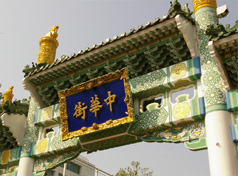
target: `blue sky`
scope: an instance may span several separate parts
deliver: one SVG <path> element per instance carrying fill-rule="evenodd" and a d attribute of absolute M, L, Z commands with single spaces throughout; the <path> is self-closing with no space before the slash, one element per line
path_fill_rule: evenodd
<path fill-rule="evenodd" d="M 7 0 L 0 0 L 1 5 L 0 8 L 0 61 L 1 65 L 0 76 L 0 82 L 2 85 L 0 92 L 5 92 L 12 84 L 14 87 L 14 98 L 20 99 L 29 97 L 29 93 L 23 89 L 21 81 L 24 77 L 22 71 L 25 65 L 37 62 L 39 47 L 39 39 L 46 34 L 51 27 L 55 25 L 59 25 L 58 37 L 59 45 L 56 56 L 57 59 L 62 55 L 70 55 L 105 40 L 114 36 L 128 31 L 132 28 L 137 28 L 140 24 L 144 25 L 149 21 L 153 21 L 158 17 L 162 18 L 168 12 L 170 5 L 169 0 L 49 0 Z M 204 176 L 209 175 L 209 171 L 207 151 L 192 152 L 185 148 L 183 144 L 142 143 L 141 143 L 131 145 L 94 153 L 88 155 L 84 154 L 89 160 L 99 168 L 113 174 L 121 168 L 129 165 L 131 161 L 140 161 L 143 167 L 150 167 L 154 172 L 154 176 L 161 175 L 165 176 L 180 175 L 189 175 Z M 218 6 L 227 4 L 231 13 L 226 17 L 220 23 L 233 25 L 238 18 L 238 4 L 237 0 L 217 0 Z M 188 3 L 192 11 L 192 0 L 180 0 L 181 4 Z"/>

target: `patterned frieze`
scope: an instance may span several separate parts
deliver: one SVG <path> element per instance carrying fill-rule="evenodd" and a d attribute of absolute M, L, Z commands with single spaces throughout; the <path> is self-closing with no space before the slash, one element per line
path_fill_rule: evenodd
<path fill-rule="evenodd" d="M 200 64 L 200 60 L 198 57 L 193 59 L 176 64 L 159 70 L 154 71 L 150 73 L 134 78 L 129 81 L 133 97 L 137 97 L 140 98 L 150 96 L 157 93 L 161 92 L 166 89 L 169 89 L 187 84 L 193 82 L 198 79 L 200 78 L 201 74 Z"/>
<path fill-rule="evenodd" d="M 17 162 L 16 164 L 15 162 L 15 164 L 4 166 L 2 169 L 0 166 L 0 175 L 3 176 L 16 176 L 17 175 L 18 167 L 19 167 Z"/>
<path fill-rule="evenodd" d="M 0 153 L 1 162 L 0 167 L 1 169 L 1 166 L 8 165 L 14 163 L 18 163 L 19 161 L 22 148 L 23 147 L 18 147 L 13 149 L 7 150 L 6 150 Z"/>
<path fill-rule="evenodd" d="M 187 124 L 180 125 L 163 128 L 156 130 L 152 132 L 147 132 L 146 134 L 139 136 L 140 139 L 147 142 L 173 142 L 175 143 L 184 142 L 186 147 L 190 149 L 191 150 L 200 150 L 206 148 L 206 143 L 205 138 L 206 138 L 204 121 L 197 121 L 199 122 L 194 122 Z"/>
<path fill-rule="evenodd" d="M 53 156 L 46 156 L 39 158 L 36 159 L 34 163 L 33 170 L 33 176 L 44 176 L 46 171 L 50 169 L 52 169 L 64 163 L 69 160 L 71 160 L 78 156 L 81 151 L 82 150 L 72 151 L 67 151 L 67 150 L 63 152 L 55 155 Z"/>
<path fill-rule="evenodd" d="M 30 155 L 29 154 L 31 150 L 31 144 L 33 141 L 37 141 L 39 133 L 40 128 L 34 125 L 35 117 L 36 112 L 38 109 L 37 103 L 35 101 L 33 97 L 31 97 L 30 103 L 29 110 L 26 122 L 25 134 L 24 136 L 22 148 L 22 152 L 26 154 L 26 155 Z"/>
<path fill-rule="evenodd" d="M 209 39 L 207 35 L 205 35 L 205 32 L 209 25 L 218 26 L 218 20 L 215 9 L 211 7 L 205 7 L 197 10 L 195 14 L 196 26 L 197 27 L 198 43 L 200 53 L 201 69 L 202 73 L 201 80 L 202 89 L 204 96 L 206 111 L 208 113 L 212 111 L 217 110 L 226 109 L 225 93 L 226 91 L 225 86 L 221 77 L 219 73 L 219 71 L 215 62 L 212 58 L 209 49 L 208 45 Z"/>

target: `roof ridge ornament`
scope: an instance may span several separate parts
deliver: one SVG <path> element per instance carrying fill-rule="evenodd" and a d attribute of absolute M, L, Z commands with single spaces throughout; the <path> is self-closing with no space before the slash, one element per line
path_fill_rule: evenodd
<path fill-rule="evenodd" d="M 194 13 L 200 8 L 208 6 L 212 7 L 216 9 L 217 8 L 217 4 L 216 0 L 193 0 L 193 3 Z"/>
<path fill-rule="evenodd" d="M 3 95 L 2 108 L 3 111 L 3 108 L 6 102 L 8 102 L 9 106 L 12 102 L 12 100 L 14 95 L 13 94 L 13 90 L 14 86 L 10 86 L 8 90 L 6 92 L 5 91 Z"/>
<path fill-rule="evenodd" d="M 45 36 L 41 38 L 39 42 L 40 46 L 38 57 L 37 65 L 44 64 L 44 63 L 48 64 L 52 64 L 54 62 L 55 58 L 56 50 L 59 44 L 56 38 L 57 38 L 58 34 L 57 32 L 59 27 L 57 26 L 53 26 Z"/>
<path fill-rule="evenodd" d="M 181 6 L 181 4 L 177 1 L 179 0 L 174 0 L 174 2 L 170 1 L 170 8 L 168 12 L 170 12 L 164 17 L 166 18 L 168 17 L 173 18 L 177 15 L 179 14 L 184 16 L 189 19 L 192 20 L 191 17 L 192 13 L 193 14 L 188 7 L 188 3 L 185 3 L 183 6 L 183 10 Z"/>

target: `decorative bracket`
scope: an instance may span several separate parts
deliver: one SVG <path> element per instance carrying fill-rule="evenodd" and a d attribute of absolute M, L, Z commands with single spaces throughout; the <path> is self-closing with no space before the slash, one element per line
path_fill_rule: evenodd
<path fill-rule="evenodd" d="M 188 47 L 191 54 L 192 58 L 198 57 L 199 55 L 198 53 L 197 42 L 194 41 L 197 41 L 197 38 L 195 25 L 194 25 L 189 21 L 180 15 L 177 15 L 175 18 L 178 28 L 181 32 L 183 35 Z"/>

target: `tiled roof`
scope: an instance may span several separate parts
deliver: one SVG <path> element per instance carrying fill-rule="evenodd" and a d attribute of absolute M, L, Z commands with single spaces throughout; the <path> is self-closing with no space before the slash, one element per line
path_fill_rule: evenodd
<path fill-rule="evenodd" d="M 175 18 L 176 15 L 180 14 L 180 15 L 185 17 L 193 23 L 194 23 L 194 19 L 192 18 L 191 17 L 191 13 L 192 14 L 185 4 L 184 9 L 182 9 L 180 4 L 176 1 L 173 3 L 171 3 L 171 6 L 169 10 L 169 13 L 162 18 L 164 19 L 156 18 L 154 22 L 147 22 L 145 26 L 141 25 L 136 29 L 132 28 L 129 32 L 125 32 L 120 35 L 122 36 L 114 36 L 113 39 L 109 39 L 111 38 L 106 39 L 106 42 L 100 42 L 99 45 L 94 44 L 91 48 L 87 47 L 84 51 L 82 50 L 81 49 L 78 53 L 74 53 L 70 56 L 67 56 L 63 55 L 58 59 L 57 59 L 50 65 L 43 64 L 37 65 L 38 64 L 33 64 L 31 69 L 29 65 L 26 66 L 23 71 L 25 74 L 25 78 L 27 78 L 35 74 L 54 67 L 72 59 L 90 52 L 120 40 L 132 35 L 161 23 L 162 23 L 170 19 Z M 159 28 L 157 32 L 162 34 L 163 36 L 163 33 Z M 173 27 L 175 26 L 170 26 Z M 169 29 L 164 29 L 167 30 Z"/>
<path fill-rule="evenodd" d="M 229 24 L 228 24 L 224 26 L 221 24 L 220 24 L 217 26 L 212 25 L 208 26 L 208 27 L 205 32 L 205 34 L 209 36 L 209 40 L 212 41 L 218 41 L 218 40 L 223 38 L 226 37 L 230 36 L 230 35 L 238 33 L 238 20 L 234 23 L 236 24 L 232 27 L 231 28 Z"/>

